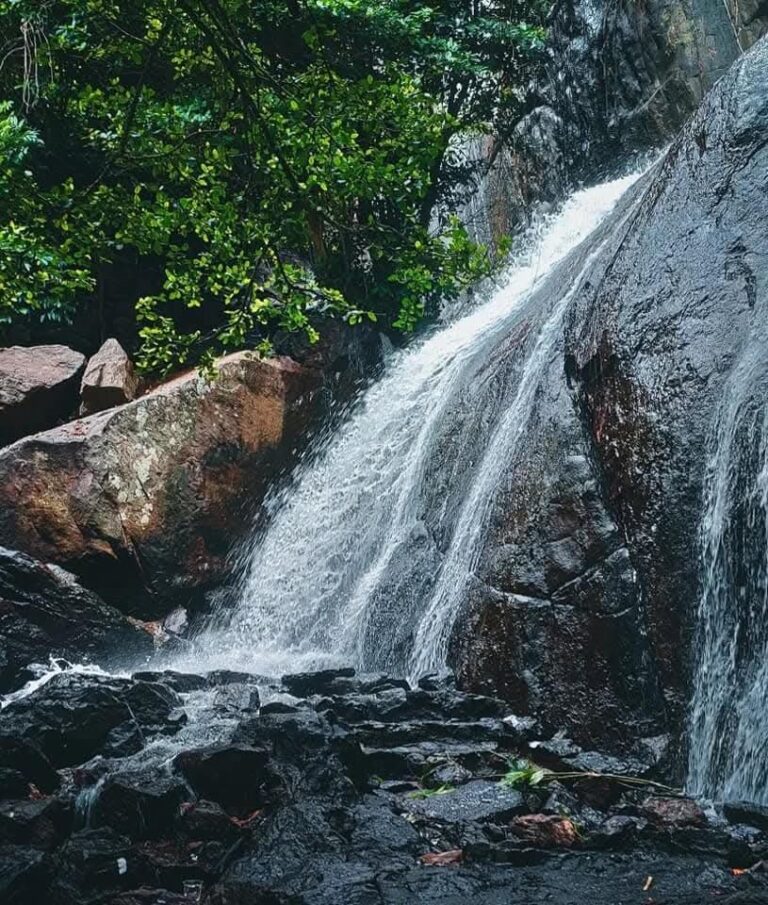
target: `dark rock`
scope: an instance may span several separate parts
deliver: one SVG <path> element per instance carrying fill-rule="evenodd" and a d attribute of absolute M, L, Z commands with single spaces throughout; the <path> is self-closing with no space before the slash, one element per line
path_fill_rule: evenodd
<path fill-rule="evenodd" d="M 595 241 L 606 243 L 584 272 L 565 322 L 562 341 L 537 390 L 535 441 L 523 443 L 500 481 L 470 599 L 455 628 L 451 658 L 463 687 L 505 697 L 516 712 L 536 714 L 548 728 L 562 728 L 582 747 L 622 750 L 631 741 L 671 732 L 676 739 L 683 733 L 690 682 L 690 640 L 698 602 L 701 522 L 707 446 L 719 407 L 741 363 L 758 360 L 765 341 L 761 265 L 767 250 L 764 174 L 766 167 L 766 45 L 763 41 L 742 57 L 713 90 L 658 167 L 627 196 Z M 563 285 L 572 285 L 586 265 L 583 249 L 564 263 L 548 287 L 544 286 L 526 303 L 525 321 L 537 323 Z M 490 354 L 499 379 L 513 379 L 520 362 L 520 342 L 507 337 Z M 755 380 L 746 410 L 759 410 L 765 401 L 765 380 Z M 751 536 L 746 514 L 733 510 L 735 537 Z M 753 468 L 753 448 L 745 442 L 739 467 Z M 732 568 L 747 570 L 734 543 Z M 715 233 L 701 225 L 717 221 Z M 738 674 L 752 675 L 752 663 Z"/>
<path fill-rule="evenodd" d="M 117 667 L 149 657 L 153 651 L 151 639 L 127 621 L 123 615 L 103 602 L 98 596 L 79 585 L 72 575 L 57 567 L 44 565 L 23 554 L 0 548 L 0 692 L 10 690 L 22 683 L 25 677 L 24 669 L 32 663 L 47 663 L 52 655 L 76 662 L 95 662 L 106 668 Z"/>
<path fill-rule="evenodd" d="M 491 821 L 496 823 L 508 821 L 512 816 L 525 810 L 524 796 L 516 790 L 507 788 L 500 784 L 484 781 L 474 781 L 444 794 L 435 794 L 425 798 L 409 798 L 402 801 L 403 805 L 409 812 L 445 822 L 452 823 L 471 821 Z"/>
<path fill-rule="evenodd" d="M 215 802 L 207 801 L 203 799 L 196 802 L 188 802 L 182 805 L 180 810 L 179 825 L 184 835 L 193 840 L 214 840 L 223 841 L 231 844 L 238 835 L 240 831 L 237 825 L 221 806 Z"/>
<path fill-rule="evenodd" d="M 251 811 L 263 806 L 269 799 L 271 789 L 276 778 L 268 769 L 269 755 L 267 749 L 236 744 L 227 746 L 223 745 L 182 752 L 174 758 L 174 768 L 181 773 L 198 796 L 218 803 L 228 809 L 233 809 L 240 813 Z"/>
<path fill-rule="evenodd" d="M 64 345 L 25 347 L 16 346 L 0 349 L 0 446 L 10 443 L 23 436 L 42 430 L 68 418 L 76 407 L 78 379 L 85 363 L 85 357 Z"/>
<path fill-rule="evenodd" d="M 170 670 L 164 670 L 160 672 L 146 671 L 135 672 L 132 677 L 137 681 L 148 682 L 157 682 L 166 686 L 177 693 L 182 694 L 203 690 L 209 688 L 209 681 L 204 677 L 189 673 L 181 673 Z"/>
<path fill-rule="evenodd" d="M 299 708 L 281 701 L 273 701 L 261 706 L 261 714 L 267 716 L 274 714 L 289 714 L 296 713 Z"/>
<path fill-rule="evenodd" d="M 13 800 L 0 802 L 0 844 L 25 845 L 46 850 L 53 850 L 68 834 L 72 825 L 72 810 L 68 803 L 57 798 L 45 798 L 37 800 Z"/>
<path fill-rule="evenodd" d="M 216 670 L 207 673 L 205 677 L 209 686 L 213 687 L 233 685 L 237 684 L 254 686 L 260 684 L 268 684 L 269 680 L 265 677 L 242 672 L 238 672 L 230 670 Z"/>
<path fill-rule="evenodd" d="M 768 833 L 768 807 L 749 802 L 742 802 L 728 802 L 723 804 L 723 812 L 726 818 L 732 822 L 737 823 L 742 823 L 747 825 L 756 827 Z"/>
<path fill-rule="evenodd" d="M 330 692 L 336 679 L 346 679 L 355 677 L 355 670 L 351 668 L 342 668 L 325 670 L 309 673 L 301 673 L 284 675 L 280 680 L 287 692 L 297 697 L 308 697 L 315 694 L 325 694 Z"/>
<path fill-rule="evenodd" d="M 43 852 L 28 847 L 0 845 L 0 900 L 5 905 L 28 905 L 45 901 L 46 892 L 51 871 L 50 861 Z"/>
<path fill-rule="evenodd" d="M 136 852 L 127 838 L 119 835 L 109 828 L 104 827 L 97 829 L 87 829 L 73 834 L 56 854 L 56 867 L 53 888 L 53 901 L 58 905 L 70 905 L 98 901 L 98 897 L 112 891 L 135 888 L 151 879 L 144 859 Z"/>
<path fill-rule="evenodd" d="M 473 773 L 457 763 L 447 763 L 430 772 L 430 782 L 436 787 L 442 785 L 457 786 L 466 783 L 472 779 Z"/>
<path fill-rule="evenodd" d="M 642 831 L 646 824 L 645 820 L 627 815 L 615 815 L 606 820 L 599 828 L 589 836 L 589 844 L 596 847 L 613 849 L 625 847 L 634 843 L 638 835 Z"/>
<path fill-rule="evenodd" d="M 108 776 L 101 786 L 91 807 L 90 818 L 92 827 L 109 827 L 117 833 L 135 840 L 158 838 L 168 834 L 178 815 L 180 806 L 189 796 L 183 783 L 176 778 L 144 771 L 136 773 L 120 773 Z"/>
<path fill-rule="evenodd" d="M 539 848 L 569 848 L 578 843 L 579 837 L 576 827 L 571 819 L 557 815 L 535 814 L 529 814 L 512 818 L 510 825 L 511 832 L 526 843 Z"/>
<path fill-rule="evenodd" d="M 139 383 L 133 364 L 117 339 L 111 338 L 106 340 L 97 353 L 88 360 L 80 387 L 81 400 L 80 415 L 87 415 L 129 402 L 135 398 Z"/>
<path fill-rule="evenodd" d="M 641 804 L 640 813 L 657 827 L 675 829 L 685 827 L 704 827 L 707 822 L 705 814 L 701 808 L 695 801 L 685 798 L 670 798 L 648 797 Z"/>
<path fill-rule="evenodd" d="M 159 733 L 168 734 L 177 731 L 185 720 L 185 715 L 175 712 L 181 700 L 170 690 L 156 684 L 70 673 L 64 673 L 54 677 L 35 693 L 11 704 L 4 710 L 0 726 L 1 748 L 22 742 L 34 746 L 56 767 L 74 766 L 98 754 L 108 757 L 124 756 L 138 751 L 148 738 Z"/>
<path fill-rule="evenodd" d="M 417 683 L 419 689 L 431 692 L 452 689 L 456 687 L 456 680 L 454 674 L 448 674 L 444 675 L 435 673 L 420 677 Z"/>
<path fill-rule="evenodd" d="M 3 735 L 3 725 L 0 721 L 0 767 L 18 774 L 22 775 L 26 783 L 34 785 L 38 790 L 44 793 L 51 793 L 59 787 L 59 777 L 48 759 L 34 743 L 9 736 Z"/>
<path fill-rule="evenodd" d="M 194 900 L 184 893 L 180 893 L 165 889 L 145 888 L 118 893 L 103 900 L 105 905 L 194 905 Z"/>
<path fill-rule="evenodd" d="M 0 799 L 16 799 L 21 798 L 28 794 L 29 788 L 29 783 L 23 774 L 19 771 L 15 769 L 7 767 L 0 767 Z"/>

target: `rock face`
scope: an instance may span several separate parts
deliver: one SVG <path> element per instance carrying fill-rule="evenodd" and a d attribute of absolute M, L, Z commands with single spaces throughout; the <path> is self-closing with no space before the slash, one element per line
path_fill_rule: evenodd
<path fill-rule="evenodd" d="M 227 552 L 251 520 L 269 479 L 277 475 L 305 427 L 316 393 L 323 386 L 321 373 L 287 359 L 259 360 L 242 353 L 222 359 L 218 378 L 210 384 L 195 374 L 179 377 L 134 402 L 30 437 L 0 453 L 0 541 L 45 561 L 64 565 L 109 599 L 147 616 L 166 609 L 177 599 L 186 604 L 192 594 L 221 580 Z"/>
<path fill-rule="evenodd" d="M 0 349 L 0 445 L 11 443 L 20 437 L 46 428 L 67 417 L 76 407 L 78 381 L 86 360 L 83 355 L 63 345 L 26 347 L 16 346 Z"/>
<path fill-rule="evenodd" d="M 495 239 L 525 222 L 534 201 L 558 202 L 579 183 L 598 181 L 639 150 L 659 147 L 670 140 L 698 105 L 705 94 L 737 58 L 768 30 L 768 6 L 761 0 L 647 0 L 641 3 L 609 0 L 558 0 L 551 9 L 546 63 L 528 93 L 530 110 L 501 145 L 489 139 L 469 146 L 469 158 L 484 161 L 488 171 L 464 215 L 481 240 Z"/>
<path fill-rule="evenodd" d="M 124 616 L 78 584 L 73 576 L 56 566 L 46 566 L 23 554 L 0 548 L 0 693 L 17 687 L 29 676 L 26 669 L 32 663 L 47 664 L 50 657 L 60 657 L 73 662 L 92 661 L 105 667 L 137 662 L 152 655 L 153 645 L 149 636 L 129 623 Z"/>
<path fill-rule="evenodd" d="M 106 341 L 95 355 L 89 359 L 81 384 L 81 402 L 80 415 L 87 415 L 131 401 L 135 398 L 138 387 L 138 381 L 132 362 L 125 351 L 116 339 L 111 338 Z"/>
<path fill-rule="evenodd" d="M 764 831 L 713 824 L 686 798 L 654 798 L 615 779 L 602 780 L 612 793 L 608 804 L 595 804 L 589 779 L 561 782 L 543 772 L 537 784 L 513 788 L 499 780 L 519 757 L 532 757 L 533 728 L 520 729 L 503 702 L 460 693 L 447 682 L 409 691 L 387 676 L 355 676 L 345 672 L 301 677 L 307 688 L 325 688 L 329 693 L 287 698 L 280 681 L 259 678 L 279 700 L 226 715 L 217 710 L 214 678 L 186 676 L 195 696 L 185 701 L 168 685 L 180 677 L 167 673 L 145 680 L 63 675 L 5 709 L 0 727 L 0 764 L 18 773 L 20 784 L 11 793 L 0 790 L 0 895 L 12 905 L 46 901 L 53 905 L 190 903 L 194 895 L 178 896 L 185 884 L 198 884 L 205 905 L 378 903 L 382 905 L 460 902 L 510 905 L 591 903 L 605 905 L 645 900 L 650 876 L 654 901 L 688 905 L 764 902 L 768 880 L 759 863 L 768 849 Z M 435 780 L 435 773 L 451 768 L 457 776 L 455 787 Z M 392 778 L 379 773 L 386 760 Z M 243 688 L 258 678 L 243 675 Z"/>
<path fill-rule="evenodd" d="M 501 485 L 473 599 L 455 634 L 454 661 L 469 688 L 496 692 L 512 702 L 517 712 L 532 712 L 551 724 L 566 725 L 576 741 L 600 738 L 618 745 L 626 737 L 682 730 L 689 689 L 691 635 L 699 591 L 699 542 L 707 451 L 720 404 L 745 366 L 764 347 L 768 288 L 768 41 L 763 40 L 733 66 L 643 185 L 639 202 L 629 201 L 608 224 L 606 245 L 586 275 L 567 319 L 563 341 L 540 389 L 535 434 Z M 751 405 L 766 405 L 765 380 L 755 377 Z M 561 274 L 566 286 L 573 276 L 572 263 Z M 542 297 L 533 306 L 552 304 Z"/>

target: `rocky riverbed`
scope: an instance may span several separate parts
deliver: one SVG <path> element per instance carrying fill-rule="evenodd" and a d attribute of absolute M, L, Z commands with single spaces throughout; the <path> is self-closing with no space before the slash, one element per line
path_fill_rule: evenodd
<path fill-rule="evenodd" d="M 0 726 L 0 898 L 6 905 L 105 903 L 112 905 L 303 903 L 481 903 L 637 905 L 767 902 L 768 816 L 758 810 L 730 807 L 731 822 L 660 784 L 664 777 L 664 738 L 647 739 L 620 757 L 584 751 L 561 735 L 544 739 L 534 719 L 516 717 L 501 700 L 458 692 L 451 677 L 426 677 L 415 687 L 385 675 L 355 675 L 351 669 L 269 678 L 225 671 L 196 676 L 169 671 L 136 673 L 131 679 L 64 669 L 26 695 L 8 695 Z"/>

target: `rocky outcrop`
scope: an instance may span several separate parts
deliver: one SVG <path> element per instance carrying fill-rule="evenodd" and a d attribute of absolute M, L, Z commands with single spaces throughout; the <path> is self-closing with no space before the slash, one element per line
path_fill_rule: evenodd
<path fill-rule="evenodd" d="M 690 638 L 698 600 L 703 487 L 709 446 L 720 404 L 753 361 L 745 412 L 761 411 L 768 400 L 760 350 L 766 348 L 768 232 L 765 174 L 768 170 L 768 40 L 748 52 L 716 87 L 656 169 L 601 234 L 606 246 L 584 277 L 567 321 L 564 340 L 540 390 L 535 435 L 500 486 L 477 588 L 455 637 L 454 658 L 468 687 L 503 694 L 520 712 L 531 712 L 555 725 L 566 725 L 578 740 L 601 738 L 620 746 L 628 736 L 653 738 L 670 728 L 675 736 L 684 726 L 690 674 Z M 580 267 L 578 254 L 553 280 L 567 286 Z M 739 469 L 754 467 L 754 436 Z M 545 290 L 531 308 L 548 304 Z"/>
<path fill-rule="evenodd" d="M 14 346 L 0 350 L 0 446 L 10 443 L 20 437 L 49 427 L 68 417 L 76 407 L 78 382 L 86 360 L 82 354 L 62 345 L 31 346 L 30 347 Z"/>
<path fill-rule="evenodd" d="M 171 381 L 132 403 L 76 421 L 20 441 L 0 453 L 0 541 L 45 561 L 65 566 L 111 601 L 142 615 L 153 615 L 178 601 L 186 604 L 195 593 L 222 580 L 227 553 L 251 520 L 268 483 L 290 459 L 323 383 L 321 372 L 285 359 L 263 360 L 241 353 L 222 359 L 217 378 L 209 383 L 194 372 Z"/>
<path fill-rule="evenodd" d="M 562 738 L 539 744 L 532 721 L 517 721 L 503 702 L 457 692 L 449 678 L 432 677 L 410 690 L 384 676 L 355 676 L 346 671 L 302 676 L 297 684 L 323 692 L 300 698 L 284 695 L 298 681 L 258 679 L 276 699 L 263 706 L 248 692 L 256 678 L 245 675 L 225 689 L 243 691 L 241 706 L 224 712 L 216 705 L 217 677 L 147 672 L 141 680 L 62 675 L 4 711 L 0 734 L 0 769 L 16 776 L 16 787 L 0 785 L 0 893 L 9 904 L 48 901 L 56 905 L 197 902 L 216 905 L 275 902 L 318 905 L 478 902 L 614 905 L 647 898 L 679 905 L 730 904 L 764 901 L 767 879 L 760 866 L 768 841 L 743 810 L 748 826 L 732 826 L 707 816 L 689 799 L 665 796 L 644 764 L 634 761 L 631 769 L 644 770 L 645 786 L 634 775 L 601 775 L 598 754 L 560 778 L 535 761 L 543 744 L 556 748 Z M 186 682 L 195 696 L 185 700 L 174 689 Z M 616 760 L 601 766 L 622 770 Z"/>
<path fill-rule="evenodd" d="M 547 25 L 549 34 L 545 61 L 527 94 L 527 111 L 510 135 L 469 144 L 467 154 L 485 173 L 463 215 L 481 241 L 495 240 L 525 224 L 535 202 L 559 202 L 579 184 L 600 181 L 640 151 L 661 147 L 671 140 L 708 91 L 740 55 L 768 31 L 768 5 L 761 0 L 558 0 L 551 8 Z"/>
<path fill-rule="evenodd" d="M 138 381 L 133 364 L 125 351 L 116 339 L 110 338 L 104 343 L 96 354 L 89 359 L 81 384 L 81 400 L 80 415 L 87 415 L 129 402 L 135 398 L 138 387 Z"/>
<path fill-rule="evenodd" d="M 122 614 L 107 605 L 94 594 L 80 586 L 73 576 L 59 567 L 40 563 L 23 554 L 0 548 L 0 692 L 15 688 L 31 677 L 28 667 L 33 663 L 47 665 L 50 658 L 60 658 L 79 663 L 97 663 L 104 667 L 114 667 L 139 662 L 153 654 L 153 645 L 148 634 L 130 624 Z"/>

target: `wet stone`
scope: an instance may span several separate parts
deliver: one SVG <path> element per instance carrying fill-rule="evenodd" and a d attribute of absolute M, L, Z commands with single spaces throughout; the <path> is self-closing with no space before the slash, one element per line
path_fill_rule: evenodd
<path fill-rule="evenodd" d="M 135 681 L 156 682 L 166 686 L 175 692 L 181 694 L 203 690 L 209 687 L 209 683 L 205 677 L 189 673 L 182 673 L 171 670 L 164 670 L 159 672 L 145 671 L 134 673 L 132 677 Z"/>
<path fill-rule="evenodd" d="M 484 821 L 503 822 L 526 809 L 524 796 L 519 791 L 507 788 L 500 784 L 486 781 L 474 781 L 445 794 L 436 794 L 422 799 L 410 798 L 402 801 L 403 806 L 410 812 L 432 819 L 453 823 L 472 821 Z"/>
<path fill-rule="evenodd" d="M 343 668 L 339 669 L 331 669 L 310 673 L 289 674 L 282 676 L 281 683 L 287 692 L 297 697 L 307 697 L 314 694 L 325 694 L 330 691 L 335 681 L 339 679 L 352 679 L 355 675 L 355 670 L 351 668 Z"/>
<path fill-rule="evenodd" d="M 213 746 L 179 753 L 174 760 L 174 769 L 183 776 L 198 796 L 220 804 L 225 808 L 243 812 L 264 806 L 276 781 L 274 774 L 268 770 L 269 753 L 266 749 L 239 744 Z"/>

